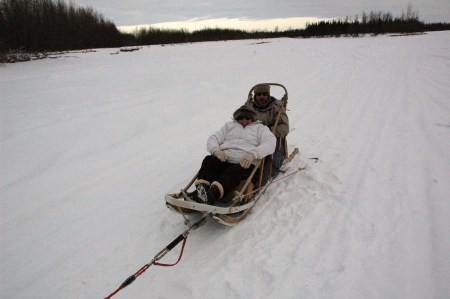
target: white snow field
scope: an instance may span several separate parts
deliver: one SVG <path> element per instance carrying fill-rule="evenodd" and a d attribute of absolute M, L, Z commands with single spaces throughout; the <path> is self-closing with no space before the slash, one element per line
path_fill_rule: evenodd
<path fill-rule="evenodd" d="M 295 168 L 311 157 L 319 157 L 319 162 L 293 176 L 272 185 L 247 218 L 232 228 L 212 221 L 189 234 L 182 260 L 174 267 L 151 267 L 132 284 L 117 294 L 117 298 L 450 298 L 450 31 L 410 36 L 369 36 L 358 38 L 288 39 L 250 40 L 142 47 L 139 51 L 111 55 L 119 49 L 101 49 L 88 53 L 72 52 L 60 58 L 0 65 L 1 169 L 0 298 L 104 298 L 186 229 L 182 217 L 166 208 L 163 195 L 182 189 L 196 172 L 206 152 L 206 139 L 222 125 L 245 100 L 251 87 L 260 82 L 282 83 L 290 93 L 288 105 L 291 129 L 288 139 L 290 150 L 299 147 L 301 153 L 290 165 Z M 160 262 L 175 262 L 181 250 L 181 243 Z M 281 91 L 274 89 L 273 94 L 279 98 Z"/>

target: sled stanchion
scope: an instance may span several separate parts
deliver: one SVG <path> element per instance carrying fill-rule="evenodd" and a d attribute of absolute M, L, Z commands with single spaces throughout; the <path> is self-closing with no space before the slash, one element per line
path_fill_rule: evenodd
<path fill-rule="evenodd" d="M 196 174 L 191 180 L 188 184 L 182 191 L 186 192 L 195 181 L 197 179 L 199 172 L 196 173 Z"/>
<path fill-rule="evenodd" d="M 253 177 L 260 166 L 261 166 L 262 160 L 258 160 L 258 161 L 251 173 L 246 182 L 239 193 L 237 197 L 239 200 L 242 197 L 249 184 L 250 184 Z"/>
<path fill-rule="evenodd" d="M 198 228 L 204 225 L 209 219 L 213 215 L 207 214 L 187 229 L 162 250 L 156 254 L 154 258 L 147 264 L 141 268 L 134 274 L 129 277 L 112 293 L 104 299 L 110 299 L 121 290 L 131 284 L 135 281 L 137 277 L 144 273 L 151 265 L 164 266 L 168 267 L 169 266 L 175 266 L 181 260 L 186 242 L 188 236 L 190 231 Z M 183 244 L 177 261 L 172 264 L 168 264 L 158 263 L 158 261 L 162 259 L 169 251 L 178 245 L 183 240 Z"/>
<path fill-rule="evenodd" d="M 262 158 L 259 166 L 260 170 L 258 182 L 258 186 L 256 187 L 260 188 L 262 186 L 262 182 L 264 174 L 265 163 L 265 159 L 263 157 L 263 160 Z M 271 172 L 270 174 L 271 170 L 271 166 L 270 169 L 269 176 L 270 178 Z"/>

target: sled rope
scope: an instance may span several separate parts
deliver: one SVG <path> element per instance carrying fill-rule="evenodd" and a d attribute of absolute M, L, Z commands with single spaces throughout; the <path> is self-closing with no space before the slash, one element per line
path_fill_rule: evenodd
<path fill-rule="evenodd" d="M 261 190 L 266 188 L 270 185 L 278 182 L 296 174 L 300 171 L 304 170 L 306 168 L 302 167 L 304 168 L 299 168 L 297 169 L 293 172 L 283 176 L 274 180 L 270 180 L 267 184 L 246 194 L 244 194 L 244 196 L 253 194 L 258 192 Z"/>
<path fill-rule="evenodd" d="M 187 229 L 175 239 L 168 245 L 158 253 L 157 253 L 151 261 L 142 267 L 134 274 L 129 277 L 113 292 L 104 299 L 110 299 L 120 291 L 135 281 L 137 277 L 143 274 L 151 265 L 168 267 L 177 265 L 182 257 L 189 232 L 198 228 L 204 225 L 208 221 L 211 216 L 210 213 L 199 220 Z M 162 259 L 169 251 L 178 245 L 182 240 L 183 242 L 182 247 L 178 259 L 175 263 L 171 264 L 159 263 L 158 261 Z"/>

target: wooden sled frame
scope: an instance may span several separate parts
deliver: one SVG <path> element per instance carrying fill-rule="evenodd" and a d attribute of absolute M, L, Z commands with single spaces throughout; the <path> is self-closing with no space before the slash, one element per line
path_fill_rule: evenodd
<path fill-rule="evenodd" d="M 173 194 L 167 194 L 165 197 L 167 207 L 183 215 L 186 219 L 185 214 L 188 214 L 197 212 L 211 214 L 214 219 L 223 224 L 228 225 L 235 225 L 247 216 L 252 208 L 266 189 L 262 185 L 264 163 L 264 159 L 260 159 L 247 179 L 243 181 L 236 189 L 225 196 L 230 199 L 230 203 L 226 206 L 202 204 L 192 201 L 188 196 L 188 191 L 198 177 L 198 172 L 180 192 Z M 287 90 L 282 84 L 274 83 L 259 83 L 251 88 L 248 94 L 247 102 L 252 102 L 255 88 L 262 85 L 278 86 L 282 88 L 285 93 L 281 100 L 282 102 L 282 107 L 279 111 L 274 125 L 271 132 L 274 133 L 280 119 L 282 111 L 286 111 L 288 96 Z M 258 169 L 261 169 L 256 190 L 252 181 Z M 284 142 L 285 157 L 288 157 L 288 151 L 286 137 L 281 141 Z"/>
<path fill-rule="evenodd" d="M 225 224 L 232 225 L 240 221 L 248 214 L 255 203 L 256 202 L 251 200 L 255 198 L 254 194 L 251 190 L 253 189 L 252 179 L 262 163 L 262 160 L 259 160 L 247 180 L 241 182 L 241 184 L 233 191 L 225 196 L 231 199 L 230 204 L 225 206 L 204 204 L 193 201 L 188 197 L 188 191 L 198 177 L 198 172 L 191 180 L 186 187 L 179 192 L 174 194 L 167 194 L 165 198 L 167 207 L 181 214 L 188 214 L 197 212 L 212 213 L 214 218 L 220 222 Z"/>

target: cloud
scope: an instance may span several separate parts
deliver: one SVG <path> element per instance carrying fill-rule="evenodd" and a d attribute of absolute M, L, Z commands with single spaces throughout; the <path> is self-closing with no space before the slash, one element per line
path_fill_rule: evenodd
<path fill-rule="evenodd" d="M 129 26 L 118 26 L 118 29 L 124 32 L 132 32 L 137 29 L 149 27 L 163 29 L 185 29 L 189 31 L 201 30 L 207 28 L 216 28 L 237 29 L 249 31 L 260 30 L 269 31 L 273 31 L 277 30 L 282 31 L 292 29 L 304 29 L 307 23 L 313 23 L 325 20 L 317 17 L 293 17 L 291 18 L 257 19 L 239 18 L 194 18 L 186 21 L 172 22 L 166 22 L 151 24 L 144 24 Z"/>
<path fill-rule="evenodd" d="M 118 26 L 130 25 L 141 24 L 147 25 L 152 24 L 162 24 L 167 25 L 173 23 L 188 23 L 184 27 L 192 25 L 194 18 L 205 18 L 218 21 L 216 23 L 223 19 L 228 20 L 269 20 L 299 18 L 307 18 L 314 16 L 321 19 L 326 18 L 339 18 L 352 17 L 373 11 L 391 12 L 395 16 L 399 16 L 407 7 L 409 2 L 419 13 L 419 17 L 427 22 L 450 22 L 450 0 L 407 0 L 380 0 L 376 1 L 366 0 L 322 0 L 318 1 L 306 0 L 284 0 L 276 2 L 269 0 L 230 0 L 226 1 L 220 0 L 201 0 L 197 1 L 187 0 L 87 0 L 71 0 L 78 5 L 91 6 L 109 20 L 113 21 Z M 267 26 L 271 29 L 275 26 L 269 22 Z"/>

